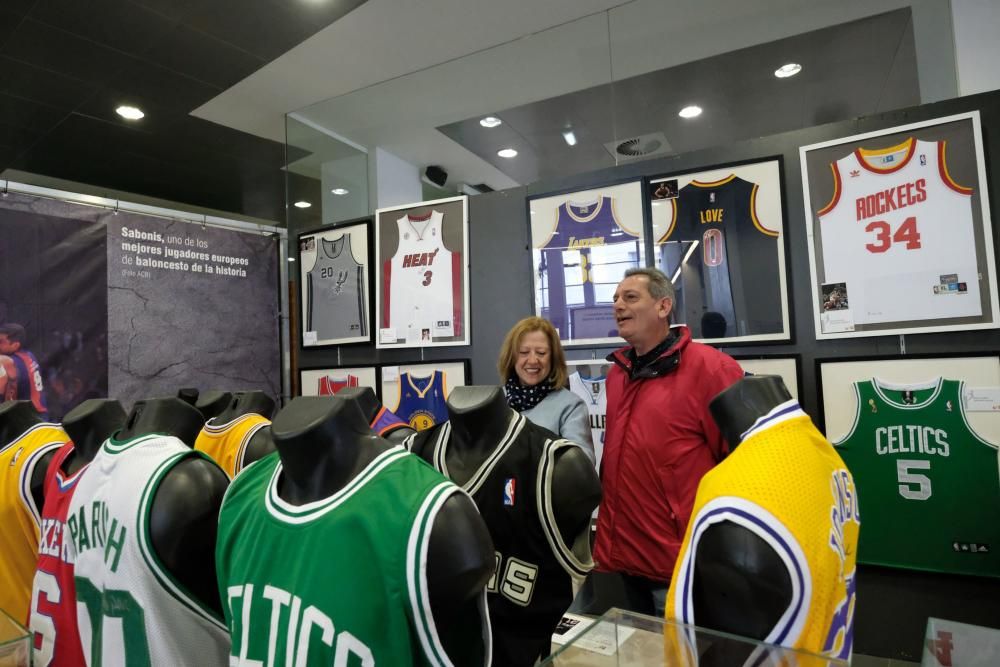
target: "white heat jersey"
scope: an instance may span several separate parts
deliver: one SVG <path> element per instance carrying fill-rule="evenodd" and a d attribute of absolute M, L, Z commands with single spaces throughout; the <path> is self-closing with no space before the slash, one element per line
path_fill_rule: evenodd
<path fill-rule="evenodd" d="M 579 372 L 573 372 L 569 378 L 570 390 L 584 401 L 588 410 L 596 458 L 595 462 L 599 470 L 604 446 L 607 401 L 606 392 L 606 377 L 588 378 L 582 377 Z"/>
<path fill-rule="evenodd" d="M 79 634 L 88 665 L 141 665 L 201 666 L 228 665 L 230 642 L 224 621 L 194 598 L 167 572 L 154 552 L 148 536 L 150 507 L 160 482 L 172 467 L 188 457 L 202 456 L 172 436 L 150 435 L 124 441 L 106 440 L 79 482 L 71 502 L 67 526 L 76 550 L 75 573 Z"/>
<path fill-rule="evenodd" d="M 912 137 L 897 146 L 879 150 L 859 149 L 831 165 L 836 189 L 831 202 L 819 212 L 825 283 L 846 283 L 847 295 L 855 323 L 875 323 L 982 315 L 973 226 L 972 189 L 958 185 L 950 178 L 945 158 L 946 142 L 919 141 Z"/>
<path fill-rule="evenodd" d="M 444 245 L 442 227 L 443 214 L 436 210 L 423 216 L 406 215 L 398 219 L 398 245 L 395 255 L 384 263 L 383 316 L 383 327 L 396 328 L 398 338 L 404 338 L 408 328 L 429 329 L 434 338 L 461 335 L 461 300 L 459 279 L 461 274 L 461 253 L 449 251 Z"/>

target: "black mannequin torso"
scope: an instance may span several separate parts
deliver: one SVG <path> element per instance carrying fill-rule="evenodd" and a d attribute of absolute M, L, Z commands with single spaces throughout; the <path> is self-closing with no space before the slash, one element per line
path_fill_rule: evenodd
<path fill-rule="evenodd" d="M 177 464 L 164 476 L 153 498 L 150 514 L 150 534 L 153 547 L 166 569 L 201 601 L 221 615 L 223 606 L 218 593 L 214 553 L 217 531 L 217 521 L 222 499 L 229 482 L 224 472 L 209 459 L 192 457 Z M 125 427 L 115 435 L 117 440 L 126 440 L 148 434 L 157 433 L 175 436 L 188 446 L 192 446 L 203 424 L 203 416 L 197 409 L 177 397 L 138 401 L 128 416 Z"/>
<path fill-rule="evenodd" d="M 214 417 L 214 424 L 225 424 L 243 415 L 253 413 L 271 419 L 275 409 L 275 400 L 262 391 L 255 390 L 239 392 L 231 395 L 228 403 L 223 410 Z M 248 443 L 244 452 L 242 463 L 244 467 L 275 451 L 276 447 L 271 432 L 270 424 L 257 430 Z"/>
<path fill-rule="evenodd" d="M 464 484 L 478 469 L 494 449 L 506 430 L 511 412 L 501 388 L 494 386 L 465 386 L 454 388 L 447 399 L 451 436 L 447 454 L 448 472 L 457 484 Z M 552 498 L 553 510 L 560 533 L 567 545 L 575 545 L 581 541 L 589 541 L 590 519 L 601 498 L 601 485 L 593 464 L 581 448 L 573 447 L 560 451 L 556 456 L 552 482 Z"/>
<path fill-rule="evenodd" d="M 75 473 L 92 460 L 105 440 L 124 426 L 127 416 L 119 401 L 108 399 L 89 399 L 70 411 L 63 419 L 62 426 L 74 443 L 73 453 L 63 461 L 62 468 L 64 473 L 71 475 Z"/>
<path fill-rule="evenodd" d="M 29 400 L 22 401 L 11 401 L 0 403 L 0 448 L 5 446 L 19 437 L 32 427 L 44 421 Z M 40 515 L 44 503 L 44 484 L 46 473 L 56 451 L 51 451 L 40 458 L 33 471 L 29 482 L 32 499 Z"/>
<path fill-rule="evenodd" d="M 764 639 L 782 616 L 792 600 L 792 582 L 786 566 L 774 549 L 754 533 L 732 522 L 724 521 L 713 525 L 704 531 L 695 556 L 695 569 L 693 585 L 694 617 L 698 625 L 746 637 Z M 732 450 L 739 445 L 741 434 L 751 427 L 757 419 L 791 397 L 778 376 L 748 376 L 718 395 L 709 406 L 712 414 Z"/>
<path fill-rule="evenodd" d="M 181 399 L 185 402 L 193 406 L 197 403 L 200 391 L 196 388 L 180 388 L 177 393 L 177 397 Z"/>
<path fill-rule="evenodd" d="M 357 403 L 368 423 L 372 424 L 382 409 L 383 405 L 370 387 L 347 387 L 336 393 L 339 398 Z M 394 444 L 400 444 L 416 431 L 408 427 L 401 426 L 392 430 L 382 437 Z"/>
<path fill-rule="evenodd" d="M 233 394 L 226 391 L 213 390 L 200 393 L 194 405 L 202 414 L 204 421 L 214 418 L 227 408 L 233 399 Z"/>
<path fill-rule="evenodd" d="M 283 474 L 278 492 L 288 502 L 299 505 L 328 497 L 352 480 L 378 455 L 392 447 L 391 443 L 374 435 L 357 402 L 344 400 L 338 397 L 297 397 L 278 414 L 272 427 L 272 434 L 282 462 Z M 427 558 L 428 589 L 433 617 L 446 652 L 452 655 L 464 638 L 455 632 L 472 613 L 478 616 L 477 600 L 493 571 L 493 544 L 475 506 L 465 495 L 452 495 L 443 505 L 434 521 Z"/>

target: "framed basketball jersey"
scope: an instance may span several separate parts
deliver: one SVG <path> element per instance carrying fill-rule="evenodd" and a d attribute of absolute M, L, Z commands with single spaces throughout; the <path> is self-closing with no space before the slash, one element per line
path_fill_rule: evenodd
<path fill-rule="evenodd" d="M 813 291 L 813 313 L 818 339 L 991 328 L 1000 326 L 992 232 L 979 112 L 975 111 L 800 147 Z"/>
<path fill-rule="evenodd" d="M 462 196 L 376 210 L 375 245 L 378 270 L 376 274 L 376 348 L 469 345 L 468 234 L 468 197 Z"/>
<path fill-rule="evenodd" d="M 781 183 L 781 164 L 777 159 L 698 172 L 652 177 L 645 188 L 651 211 L 655 265 L 673 281 L 676 293 L 673 311 L 674 321 L 687 325 L 695 339 L 713 342 L 788 340 L 790 335 L 785 267 L 785 245 Z"/>
<path fill-rule="evenodd" d="M 559 193 L 530 198 L 528 202 L 532 253 L 532 268 L 535 314 L 550 320 L 556 328 L 564 344 L 618 343 L 619 339 L 611 305 L 615 288 L 626 270 L 646 265 L 643 206 L 640 180 L 590 189 Z"/>
<path fill-rule="evenodd" d="M 330 396 L 347 387 L 369 387 L 378 392 L 377 372 L 375 367 L 333 367 L 329 368 L 301 369 L 299 373 L 299 395 L 306 396 Z"/>
<path fill-rule="evenodd" d="M 818 374 L 822 381 L 822 400 L 825 431 L 854 477 L 865 527 L 859 541 L 858 562 L 901 568 L 1000 577 L 1000 529 L 994 518 L 1000 509 L 1000 465 L 997 458 L 1000 441 L 1000 416 L 992 410 L 992 403 L 973 400 L 977 392 L 986 394 L 1000 383 L 1000 358 L 989 355 L 969 357 L 908 357 L 819 361 Z"/>
<path fill-rule="evenodd" d="M 302 343 L 303 347 L 365 342 L 371 341 L 369 283 L 370 220 L 339 226 L 299 235 L 298 254 Z"/>

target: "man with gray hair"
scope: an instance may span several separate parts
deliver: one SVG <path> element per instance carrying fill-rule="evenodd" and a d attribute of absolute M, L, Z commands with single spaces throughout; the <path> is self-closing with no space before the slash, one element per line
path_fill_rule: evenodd
<path fill-rule="evenodd" d="M 606 357 L 612 364 L 606 380 L 607 416 L 601 475 L 604 495 L 599 512 L 594 556 L 598 571 L 621 573 L 633 611 L 662 615 L 666 592 L 691 513 L 699 481 L 727 452 L 725 442 L 709 411 L 709 401 L 744 375 L 737 361 L 709 346 L 693 342 L 687 326 L 669 326 L 675 298 L 673 285 L 664 273 L 654 268 L 628 269 L 613 295 L 614 313 L 619 335 L 630 344 Z"/>

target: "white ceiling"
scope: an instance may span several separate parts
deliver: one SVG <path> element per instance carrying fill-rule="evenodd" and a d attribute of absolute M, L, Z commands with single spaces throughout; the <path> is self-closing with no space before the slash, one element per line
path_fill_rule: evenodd
<path fill-rule="evenodd" d="M 195 115 L 230 127 L 277 140 L 285 140 L 285 114 L 290 112 L 365 147 L 379 146 L 420 167 L 436 163 L 467 182 L 485 182 L 498 189 L 515 185 L 514 181 L 437 131 L 434 127 L 520 105 L 911 5 L 923 102 L 944 97 L 956 87 L 949 0 L 690 0 L 505 0 L 501 2 L 486 0 L 369 1 L 196 110 Z"/>

